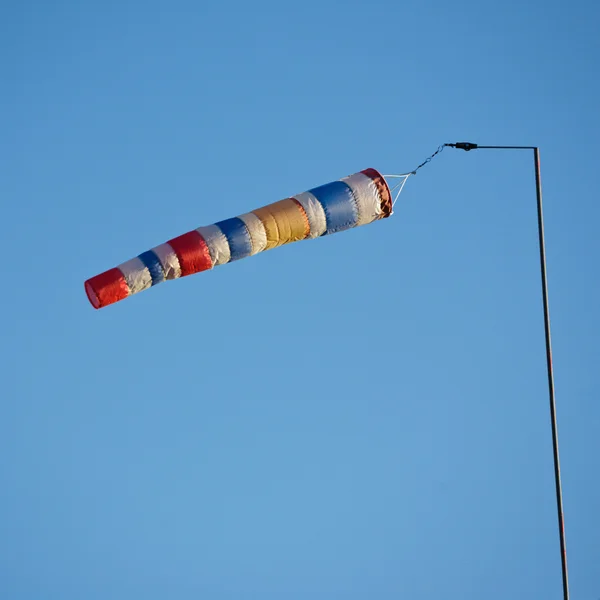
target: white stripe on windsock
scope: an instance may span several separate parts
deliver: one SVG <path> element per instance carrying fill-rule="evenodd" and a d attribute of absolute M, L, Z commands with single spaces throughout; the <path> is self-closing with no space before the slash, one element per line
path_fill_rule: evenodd
<path fill-rule="evenodd" d="M 382 215 L 381 200 L 377 186 L 373 179 L 362 173 L 357 173 L 342 179 L 353 191 L 356 200 L 358 211 L 358 218 L 356 226 L 364 225 L 372 222 L 378 219 Z"/>
<path fill-rule="evenodd" d="M 325 212 L 321 204 L 315 196 L 309 192 L 303 192 L 292 197 L 299 202 L 303 208 L 307 216 L 309 222 L 310 230 L 308 238 L 315 238 L 324 234 L 327 229 L 327 224 Z"/>
<path fill-rule="evenodd" d="M 228 263 L 231 257 L 231 253 L 228 241 L 225 235 L 217 225 L 211 224 L 213 225 L 203 226 L 196 229 L 196 230 L 204 239 L 209 249 L 213 267 L 216 266 Z"/>
<path fill-rule="evenodd" d="M 139 257 L 135 257 L 120 265 L 119 268 L 123 275 L 128 285 L 131 295 L 147 289 L 152 286 L 152 279 L 149 271 Z"/>
<path fill-rule="evenodd" d="M 251 254 L 253 255 L 263 251 L 267 246 L 267 234 L 264 225 L 258 216 L 251 212 L 238 216 L 245 224 L 249 232 L 252 244 L 252 250 Z"/>
<path fill-rule="evenodd" d="M 162 266 L 166 280 L 171 280 L 179 278 L 181 275 L 181 269 L 178 257 L 172 247 L 167 242 L 152 249 L 158 258 Z"/>

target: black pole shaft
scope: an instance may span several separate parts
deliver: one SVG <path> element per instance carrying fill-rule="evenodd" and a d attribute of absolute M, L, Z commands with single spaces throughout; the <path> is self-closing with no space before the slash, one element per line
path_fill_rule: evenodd
<path fill-rule="evenodd" d="M 533 148 L 536 183 L 538 225 L 540 260 L 545 332 L 547 369 L 553 448 L 556 496 L 561 555 L 563 594 L 564 600 L 569 600 L 568 576 L 562 493 L 559 453 L 558 436 L 552 354 L 546 264 L 543 216 L 540 161 L 538 147 Z"/>
<path fill-rule="evenodd" d="M 444 145 L 468 151 L 480 149 L 521 150 L 533 150 L 536 184 L 538 230 L 542 293 L 544 317 L 547 371 L 551 422 L 556 498 L 561 557 L 563 593 L 564 600 L 569 600 L 568 574 L 565 531 L 560 468 L 558 436 L 553 368 L 547 279 L 545 245 L 542 201 L 541 174 L 539 154 L 539 148 L 535 146 L 483 146 L 469 142 L 458 142 L 458 143 Z"/>

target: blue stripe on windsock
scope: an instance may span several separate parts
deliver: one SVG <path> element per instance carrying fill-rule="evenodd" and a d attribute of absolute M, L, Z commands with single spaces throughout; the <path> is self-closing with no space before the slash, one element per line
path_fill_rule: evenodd
<path fill-rule="evenodd" d="M 250 256 L 252 253 L 252 240 L 245 224 L 238 216 L 215 223 L 226 236 L 231 253 L 230 262 Z"/>
<path fill-rule="evenodd" d="M 319 201 L 323 208 L 326 216 L 327 229 L 324 235 L 330 234 L 349 229 L 355 226 L 358 220 L 358 211 L 355 198 L 351 188 L 345 183 L 341 181 L 335 181 L 309 190 L 312 195 Z"/>
<path fill-rule="evenodd" d="M 165 280 L 165 276 L 161 262 L 157 256 L 152 250 L 148 250 L 139 255 L 139 258 L 149 271 L 152 281 L 152 285 L 157 285 Z"/>

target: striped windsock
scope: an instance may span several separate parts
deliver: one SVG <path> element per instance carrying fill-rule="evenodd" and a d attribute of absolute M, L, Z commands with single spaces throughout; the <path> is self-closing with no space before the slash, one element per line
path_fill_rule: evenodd
<path fill-rule="evenodd" d="M 194 274 L 292 242 L 323 236 L 361 226 L 392 215 L 392 200 L 390 190 L 384 177 L 374 169 L 368 169 L 238 216 L 192 230 L 141 254 L 118 266 L 85 281 L 85 290 L 92 305 L 97 309 L 119 301 L 164 281 Z"/>

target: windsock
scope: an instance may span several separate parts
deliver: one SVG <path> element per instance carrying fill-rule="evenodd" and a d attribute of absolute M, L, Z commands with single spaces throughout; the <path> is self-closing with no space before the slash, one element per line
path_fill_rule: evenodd
<path fill-rule="evenodd" d="M 85 281 L 85 291 L 92 306 L 97 309 L 110 305 L 163 282 L 195 274 L 287 244 L 337 233 L 389 217 L 392 213 L 392 196 L 385 178 L 375 169 L 370 168 L 232 218 L 189 231 Z"/>

